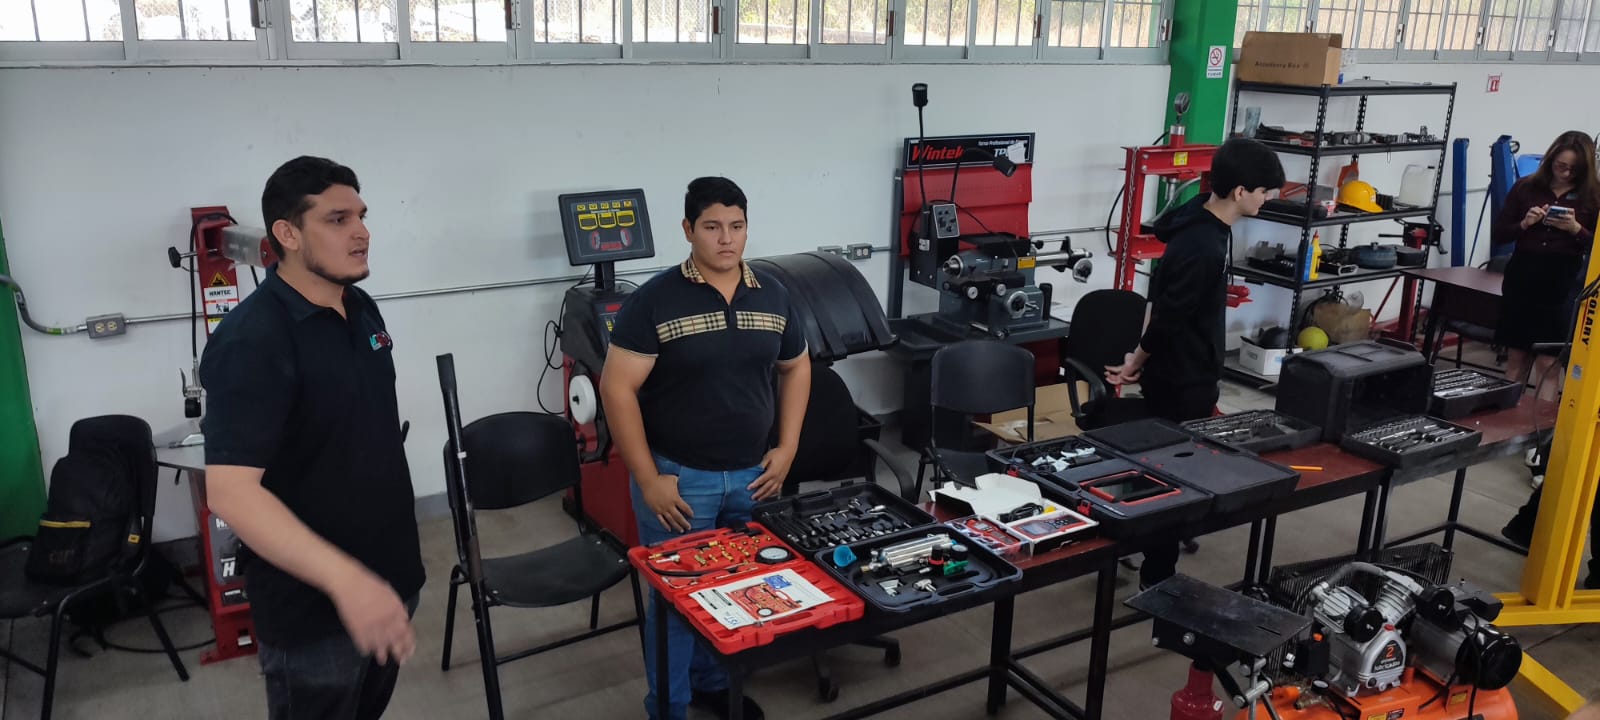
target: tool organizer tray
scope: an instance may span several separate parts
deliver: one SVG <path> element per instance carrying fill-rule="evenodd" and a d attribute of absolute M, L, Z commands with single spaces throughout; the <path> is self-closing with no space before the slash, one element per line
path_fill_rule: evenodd
<path fill-rule="evenodd" d="M 847 545 L 855 560 L 842 568 L 835 564 L 835 550 L 822 550 L 815 554 L 816 563 L 848 590 L 857 594 L 878 610 L 891 613 L 900 613 L 973 595 L 997 592 L 1005 585 L 1021 579 L 1022 571 L 981 545 L 972 541 L 953 528 L 942 525 L 931 525 Z M 926 552 L 905 551 L 893 558 L 884 558 L 877 552 L 921 541 L 965 548 L 965 566 L 948 575 L 928 562 Z M 898 568 L 869 569 L 875 563 L 899 558 Z M 892 590 L 884 585 L 891 581 L 898 583 Z"/>
<path fill-rule="evenodd" d="M 1453 420 L 1480 412 L 1515 407 L 1520 401 L 1525 388 L 1522 384 L 1499 376 L 1491 375 L 1467 369 L 1447 369 L 1435 373 L 1428 409 L 1428 415 L 1447 420 Z"/>
<path fill-rule="evenodd" d="M 1299 472 L 1263 459 L 1251 453 L 1183 430 L 1165 420 L 1141 420 L 1107 429 L 1125 437 L 1134 438 L 1141 436 L 1154 438 L 1184 436 L 1179 442 L 1131 454 L 1129 459 L 1144 467 L 1164 472 L 1191 487 L 1199 488 L 1214 497 L 1210 510 L 1214 513 L 1229 513 L 1286 496 L 1293 492 L 1300 478 Z"/>
<path fill-rule="evenodd" d="M 1003 469 L 1040 484 L 1041 488 L 1056 488 L 1075 499 L 1078 511 L 1099 523 L 1100 533 L 1108 538 L 1121 539 L 1153 534 L 1200 519 L 1211 509 L 1213 497 L 1202 489 L 1190 486 L 1163 472 L 1143 467 L 1082 436 L 1042 441 L 990 451 L 990 460 L 1000 464 Z M 1042 458 L 1085 457 L 1091 448 L 1100 459 L 1060 468 L 1055 464 L 1034 465 Z M 1180 433 L 1176 436 L 1180 440 L 1189 436 Z"/>
<path fill-rule="evenodd" d="M 794 548 L 807 554 L 841 544 L 934 524 L 936 519 L 920 508 L 879 485 L 865 482 L 842 485 L 828 490 L 771 500 L 755 505 L 752 517 Z"/>
<path fill-rule="evenodd" d="M 1351 453 L 1392 467 L 1404 469 L 1423 464 L 1434 459 L 1477 447 L 1481 440 L 1481 432 L 1422 414 L 1394 419 L 1348 434 L 1340 440 L 1340 447 Z"/>
<path fill-rule="evenodd" d="M 1315 444 L 1319 441 L 1322 431 L 1320 427 L 1309 422 L 1269 410 L 1251 410 L 1186 422 L 1184 428 L 1215 441 L 1258 454 L 1297 449 Z"/>
<path fill-rule="evenodd" d="M 720 528 L 681 536 L 656 545 L 630 548 L 629 561 L 719 653 L 730 654 L 770 643 L 776 636 L 806 628 L 823 628 L 861 618 L 866 603 L 803 554 L 795 552 L 758 523 L 752 522 L 741 528 Z M 693 597 L 697 592 L 725 587 L 760 577 L 780 575 L 782 571 L 790 571 L 830 598 L 828 602 L 782 616 L 794 604 L 784 591 L 785 581 L 780 577 L 756 584 L 744 595 L 753 607 L 761 608 L 750 624 L 735 628 L 727 627 Z M 788 559 L 769 563 L 761 555 L 781 551 Z M 781 615 L 769 620 L 756 616 L 768 610 Z"/>

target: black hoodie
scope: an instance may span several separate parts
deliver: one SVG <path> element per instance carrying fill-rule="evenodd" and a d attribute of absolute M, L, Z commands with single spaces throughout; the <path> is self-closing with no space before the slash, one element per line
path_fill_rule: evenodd
<path fill-rule="evenodd" d="M 1150 356 L 1141 374 L 1151 382 L 1171 386 L 1213 385 L 1220 381 L 1223 363 L 1226 296 L 1226 260 L 1231 227 L 1204 207 L 1209 193 L 1199 196 L 1159 217 L 1155 223 L 1155 235 L 1167 247 L 1152 273 L 1149 285 L 1150 320 L 1140 344 Z"/>

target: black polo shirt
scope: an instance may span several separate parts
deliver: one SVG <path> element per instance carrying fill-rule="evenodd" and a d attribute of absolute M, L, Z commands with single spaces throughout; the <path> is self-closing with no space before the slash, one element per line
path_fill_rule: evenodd
<path fill-rule="evenodd" d="M 627 296 L 610 335 L 612 347 L 655 358 L 655 365 L 638 394 L 647 438 L 653 452 L 690 468 L 714 471 L 743 469 L 758 465 L 769 448 L 769 435 L 775 419 L 775 363 L 798 357 L 807 350 L 802 331 L 785 289 L 774 279 L 743 264 L 743 276 L 730 303 L 705 279 L 689 259 L 677 267 L 661 272 Z"/>
<path fill-rule="evenodd" d="M 389 582 L 403 599 L 417 594 L 424 582 L 411 480 L 402 442 L 396 398 L 392 340 L 371 297 L 353 285 L 344 292 L 346 319 L 331 308 L 315 305 L 280 278 L 273 267 L 259 287 L 226 316 L 207 343 L 199 374 L 208 398 L 204 424 L 206 464 L 264 468 L 262 484 L 314 532 Z M 255 556 L 245 547 L 239 555 L 258 637 L 266 644 L 286 645 L 323 637 L 342 628 L 331 600 L 321 592 Z"/>

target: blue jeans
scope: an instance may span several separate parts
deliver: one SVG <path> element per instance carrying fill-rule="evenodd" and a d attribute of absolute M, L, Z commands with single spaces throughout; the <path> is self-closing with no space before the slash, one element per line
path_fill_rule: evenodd
<path fill-rule="evenodd" d="M 726 689 L 728 680 L 724 670 L 707 647 L 697 639 L 697 633 L 686 625 L 676 613 L 670 615 L 667 628 L 669 676 L 666 680 L 672 717 L 665 719 L 657 717 L 656 695 L 659 687 L 656 675 L 656 593 L 652 593 L 651 607 L 645 622 L 645 666 L 649 689 L 645 702 L 650 720 L 684 720 L 692 691 L 708 692 Z M 678 493 L 693 512 L 693 517 L 688 518 L 692 533 L 749 521 L 754 503 L 748 486 L 764 471 L 760 467 L 731 471 L 704 471 L 686 467 L 656 454 L 654 459 L 659 474 L 678 476 Z M 633 507 L 637 518 L 641 545 L 653 545 L 684 534 L 662 527 L 654 512 L 644 502 L 636 479 L 630 483 Z"/>
<path fill-rule="evenodd" d="M 258 646 L 258 656 L 266 682 L 269 720 L 375 720 L 383 715 L 393 692 L 400 667 L 393 659 L 388 665 L 379 665 L 375 659 L 362 655 L 349 635 L 342 631 L 312 641 L 286 646 L 279 646 L 262 643 Z M 419 599 L 414 596 L 405 601 L 408 612 L 414 615 Z"/>

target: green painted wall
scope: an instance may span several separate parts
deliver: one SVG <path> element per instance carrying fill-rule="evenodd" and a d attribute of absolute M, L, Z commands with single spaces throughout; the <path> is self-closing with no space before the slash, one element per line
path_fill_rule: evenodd
<path fill-rule="evenodd" d="M 21 325 L 12 292 L 7 288 L 0 288 L 0 539 L 33 534 L 44 507 L 45 489 L 39 443 L 32 409 L 21 337 Z M 3 233 L 0 229 L 0 274 L 9 274 Z"/>

